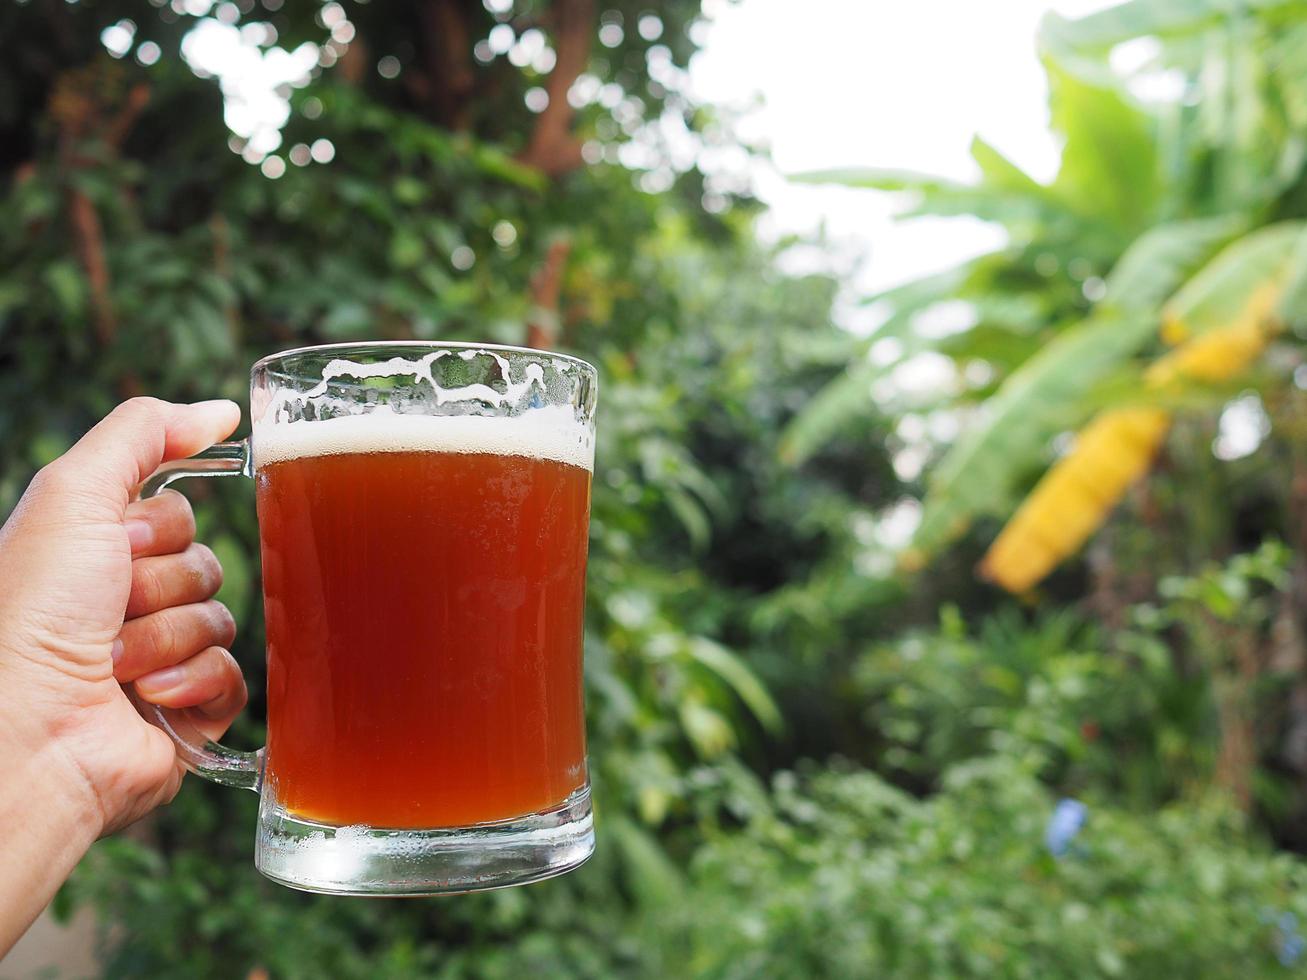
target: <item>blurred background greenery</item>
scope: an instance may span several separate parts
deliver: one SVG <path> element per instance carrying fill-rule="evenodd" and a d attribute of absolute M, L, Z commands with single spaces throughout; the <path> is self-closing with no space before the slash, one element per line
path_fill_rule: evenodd
<path fill-rule="evenodd" d="M 970 215 L 1002 226 L 1006 245 L 952 270 L 866 297 L 881 321 L 866 337 L 832 325 L 835 278 L 782 274 L 746 188 L 711 179 L 684 150 L 740 146 L 728 114 L 695 103 L 672 83 L 696 49 L 699 0 L 425 0 L 413 3 L 293 0 L 0 0 L 0 513 L 7 513 L 31 476 L 122 397 L 244 398 L 249 363 L 272 349 L 355 338 L 466 339 L 564 348 L 597 363 L 603 376 L 585 650 L 599 849 L 581 871 L 532 887 L 441 901 L 356 901 L 303 896 L 262 881 L 250 863 L 255 798 L 189 780 L 178 800 L 136 834 L 99 843 L 60 896 L 56 910 L 95 909 L 106 977 L 960 977 L 1275 976 L 1302 969 L 1307 912 L 1307 646 L 1307 363 L 1307 2 L 1136 0 L 1078 20 L 1048 16 L 1038 38 L 1063 156 L 1056 179 L 1038 182 L 980 139 L 973 147 L 979 182 L 859 169 L 803 177 L 898 193 L 912 215 Z M 222 558 L 253 702 L 231 741 L 260 744 L 263 703 L 256 533 L 250 487 L 190 486 L 202 534 Z M 232 134 L 233 93 L 180 53 L 202 23 L 232 26 L 251 44 L 303 61 L 278 138 Z M 1143 37 L 1148 55 L 1125 73 L 1109 53 Z M 1168 79 L 1168 96 L 1140 98 L 1142 77 Z M 894 384 L 927 364 L 937 384 Z"/>

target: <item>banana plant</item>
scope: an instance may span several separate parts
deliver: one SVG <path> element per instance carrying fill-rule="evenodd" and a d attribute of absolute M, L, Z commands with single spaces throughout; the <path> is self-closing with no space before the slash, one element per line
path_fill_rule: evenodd
<path fill-rule="evenodd" d="M 869 393 L 878 376 L 925 349 L 948 355 L 965 378 L 967 365 L 981 361 L 995 379 L 947 402 L 965 418 L 963 432 L 928 471 L 920 525 L 900 559 L 906 568 L 921 567 L 982 517 L 1014 517 L 980 565 L 981 573 L 1013 592 L 1032 587 L 1092 535 L 1130 484 L 1145 472 L 1166 435 L 1175 407 L 1195 391 L 1237 379 L 1300 308 L 1297 284 L 1307 279 L 1302 224 L 1292 220 L 1307 215 L 1307 145 L 1300 136 L 1307 124 L 1307 2 L 1261 0 L 1233 13 L 1215 0 L 1187 4 L 1130 3 L 1075 21 L 1049 15 L 1039 37 L 1049 82 L 1052 126 L 1063 141 L 1062 163 L 1052 182 L 1037 182 L 979 138 L 971 148 L 981 179 L 968 184 L 901 172 L 845 169 L 800 177 L 911 196 L 903 221 L 922 215 L 968 215 L 999 223 L 1009 236 L 1005 248 L 959 267 L 870 298 L 888 313 L 861 351 L 892 337 L 898 359 L 862 355 L 792 422 L 781 445 L 786 460 L 800 464 L 854 412 L 878 410 Z M 971 328 L 942 340 L 930 340 L 916 326 L 933 306 L 960 300 L 972 308 Z M 1153 53 L 1127 75 L 1111 70 L 1106 56 L 1117 44 L 1143 36 L 1154 37 Z M 1048 461 L 1056 437 L 1078 431 L 1074 450 L 1054 466 L 1023 505 L 1020 492 Z M 1174 88 L 1167 98 L 1143 101 L 1132 93 L 1162 77 Z"/>

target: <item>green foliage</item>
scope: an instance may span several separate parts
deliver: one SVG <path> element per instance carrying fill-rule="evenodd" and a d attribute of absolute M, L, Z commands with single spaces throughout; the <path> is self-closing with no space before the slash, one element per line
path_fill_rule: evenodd
<path fill-rule="evenodd" d="M 1302 275 L 1307 271 L 1307 224 L 1298 221 L 1277 223 L 1245 235 L 1224 249 L 1174 293 L 1165 306 L 1164 315 L 1171 323 L 1182 326 L 1185 335 L 1201 335 L 1210 330 L 1236 322 L 1244 317 L 1252 294 L 1269 287 L 1279 293 L 1285 282 Z"/>
<path fill-rule="evenodd" d="M 1307 11 L 1301 4 L 1268 2 L 1246 16 L 1228 16 L 1224 7 L 1137 0 L 1072 23 L 1051 15 L 1043 27 L 1053 126 L 1065 143 L 1059 172 L 1047 187 L 1031 179 L 981 140 L 972 146 L 981 177 L 974 186 L 908 174 L 844 171 L 809 176 L 854 186 L 911 192 L 916 202 L 903 216 L 965 214 L 1003 224 L 1010 247 L 938 276 L 949 292 L 922 298 L 915 292 L 876 298 L 890 308 L 884 326 L 871 340 L 909 335 L 900 345 L 905 358 L 927 349 L 950 356 L 961 379 L 978 366 L 999 376 L 993 386 L 959 385 L 960 395 L 942 402 L 960 413 L 963 434 L 953 445 L 938 447 L 920 522 L 906 565 L 916 567 L 962 537 L 977 516 L 1006 516 L 1050 457 L 1057 437 L 1106 405 L 1140 402 L 1140 354 L 1153 358 L 1164 345 L 1246 317 L 1254 290 L 1295 284 L 1275 306 L 1295 318 L 1304 261 L 1296 219 L 1304 215 L 1305 159 L 1293 131 L 1307 71 L 1277 71 L 1287 58 L 1284 36 L 1307 29 Z M 1190 87 L 1218 85 L 1191 110 L 1173 102 L 1138 103 L 1100 58 L 1108 48 L 1138 32 L 1153 32 L 1170 40 L 1136 77 L 1167 69 Z M 864 364 L 855 359 L 846 376 L 791 423 L 787 459 L 799 461 L 852 414 L 886 410 L 865 392 L 857 398 L 847 377 L 864 377 Z M 912 319 L 943 300 L 966 300 L 973 313 L 971 326 L 940 343 L 912 342 Z M 1172 407 L 1210 410 L 1211 400 L 1193 396 L 1184 404 L 1171 392 Z"/>
<path fill-rule="evenodd" d="M 1146 313 L 1156 310 L 1216 248 L 1226 243 L 1242 229 L 1243 220 L 1232 217 L 1217 217 L 1168 222 L 1154 226 L 1142 234 L 1127 247 L 1108 275 L 1103 301 L 1105 307 L 1137 310 Z"/>
<path fill-rule="evenodd" d="M 684 874 L 664 864 L 653 846 L 643 845 L 649 866 L 633 873 L 642 888 L 638 911 L 618 922 L 585 903 L 598 896 L 554 882 L 537 887 L 555 911 L 534 931 L 521 929 L 531 898 L 517 891 L 458 899 L 464 947 L 438 956 L 413 940 L 413 927 L 424 917 L 428 930 L 450 914 L 408 914 L 416 903 L 261 901 L 254 916 L 219 900 L 229 894 L 223 873 L 209 860 L 182 860 L 168 869 L 149 851 L 119 841 L 98 851 L 96 882 L 111 889 L 101 900 L 116 902 L 137 946 L 136 959 L 119 958 L 112 969 L 123 975 L 193 976 L 204 971 L 205 945 L 173 940 L 192 935 L 260 953 L 259 963 L 278 976 L 510 977 L 527 969 L 548 976 L 840 977 L 871 974 L 894 977 L 1279 976 L 1280 919 L 1307 915 L 1302 865 L 1254 846 L 1230 844 L 1242 834 L 1238 818 L 1216 803 L 1168 807 L 1147 819 L 1092 801 L 1087 824 L 1064 859 L 1053 858 L 1043 840 L 1055 799 L 1020 763 L 987 755 L 949 769 L 936 796 L 919 801 L 873 775 L 838 764 L 826 771 L 778 772 L 768 790 L 740 772 L 708 780 L 708 793 L 739 828 L 709 822 Z M 170 877 L 190 880 L 159 920 L 157 889 Z M 624 820 L 610 828 L 613 840 L 643 836 Z M 248 931 L 229 936 L 223 922 L 240 917 Z M 366 936 L 367 954 L 340 939 Z M 573 875 L 578 882 L 595 876 L 593 865 Z"/>
<path fill-rule="evenodd" d="M 1113 233 L 1129 235 L 1147 226 L 1156 208 L 1160 179 L 1157 147 L 1148 116 L 1116 87 L 1094 85 L 1049 61 L 1048 69 L 1052 126 L 1065 137 L 1062 165 L 1050 190 L 1064 201 L 1069 209 L 1078 211 L 1092 229 L 1097 222 L 1110 223 Z"/>
<path fill-rule="evenodd" d="M 930 490 L 912 547 L 929 555 L 964 532 L 974 515 L 998 514 L 1013 503 L 1016 480 L 1040 457 L 1051 437 L 1083 420 L 1087 408 L 1076 402 L 1145 342 L 1156 326 L 1150 320 L 1136 316 L 1124 318 L 1094 318 L 1062 331 L 1012 373 L 988 401 L 979 422 L 956 441 L 932 473 Z"/>
<path fill-rule="evenodd" d="M 1070 792 L 1111 787 L 1115 795 L 1145 806 L 1201 784 L 1204 744 L 1184 745 L 1185 734 L 1201 727 L 1206 694 L 1203 679 L 1187 677 L 1162 644 L 1139 637 L 1118 637 L 1119 650 L 1108 646 L 1109 639 L 1067 612 L 1030 625 L 1013 611 L 984 621 L 974 636 L 967 634 L 956 609 L 946 609 L 940 629 L 915 631 L 870 649 L 855 665 L 851 678 L 866 705 L 867 726 L 881 735 L 883 765 L 918 785 L 928 785 L 952 764 L 991 753 L 1018 760 L 1030 771 Z"/>
<path fill-rule="evenodd" d="M 100 912 L 107 976 L 239 977 L 1276 976 L 1286 912 L 1304 917 L 1303 863 L 1267 849 L 1295 814 L 1283 774 L 1259 773 L 1280 808 L 1234 817 L 1211 785 L 1222 738 L 1212 666 L 1232 664 L 1230 639 L 1261 636 L 1282 620 L 1298 559 L 1235 539 L 1235 523 L 1266 512 L 1268 477 L 1250 464 L 1229 471 L 1228 492 L 1195 492 L 1213 472 L 1210 425 L 1196 415 L 1179 426 L 1171 470 L 1155 487 L 1153 524 L 1115 527 L 1117 568 L 1096 588 L 1094 612 L 989 611 L 971 577 L 965 536 L 925 577 L 894 576 L 894 514 L 911 513 L 917 482 L 897 476 L 892 459 L 910 424 L 983 408 L 955 438 L 936 438 L 921 540 L 936 545 L 986 521 L 1024 490 L 1052 440 L 1139 377 L 1135 356 L 1156 350 L 1157 310 L 1229 241 L 1274 219 L 1301 217 L 1294 133 L 1307 126 L 1306 66 L 1289 42 L 1297 4 L 1253 5 L 1275 19 L 1180 16 L 1179 5 L 1126 3 L 1116 20 L 1048 21 L 1055 122 L 1066 141 L 1059 179 L 1047 187 L 979 139 L 971 149 L 982 177 L 975 186 L 900 173 L 825 175 L 905 194 L 912 214 L 971 215 L 1003 223 L 1010 241 L 991 255 L 869 298 L 885 321 L 869 340 L 845 335 L 829 323 L 836 283 L 781 275 L 774 252 L 753 242 L 751 201 L 723 195 L 695 168 L 672 172 L 671 188 L 641 190 L 640 175 L 610 161 L 642 124 L 663 114 L 702 144 L 731 140 L 728 121 L 690 103 L 651 72 L 651 59 L 684 68 L 698 4 L 658 5 L 666 53 L 634 28 L 651 6 L 624 0 L 602 7 L 625 28 L 616 47 L 594 45 L 587 72 L 623 93 L 577 110 L 573 128 L 609 161 L 550 175 L 523 157 L 535 121 L 521 97 L 546 79 L 534 67 L 469 59 L 474 95 L 458 103 L 432 96 L 428 73 L 439 68 L 419 6 L 346 3 L 364 72 L 339 62 L 293 92 L 287 146 L 329 138 L 332 163 L 290 166 L 276 182 L 224 148 L 228 137 L 213 80 L 197 79 L 177 59 L 178 44 L 195 19 L 133 1 L 0 5 L 0 511 L 15 501 L 31 475 L 120 398 L 137 390 L 179 400 L 224 395 L 243 401 L 248 364 L 271 349 L 364 337 L 524 342 L 529 322 L 598 365 L 602 376 L 585 638 L 588 726 L 600 848 L 588 865 L 561 880 L 442 902 L 346 901 L 292 893 L 262 880 L 250 866 L 254 798 L 192 781 L 140 835 L 100 843 L 61 897 L 61 907 L 90 902 Z M 1270 94 L 1221 96 L 1241 127 L 1223 136 L 1211 98 L 1194 107 L 1139 106 L 1095 59 L 1114 30 L 1166 29 L 1219 63 L 1285 66 L 1280 74 L 1249 72 Z M 201 537 L 213 545 L 227 569 L 223 598 L 241 623 L 236 653 L 255 699 L 234 745 L 261 742 L 262 680 L 257 537 L 248 486 L 191 485 Z M 951 359 L 965 383 L 914 403 L 877 394 L 890 371 L 925 350 Z M 99 51 L 99 31 L 125 16 L 164 50 L 151 69 Z M 1044 841 L 1061 794 L 1090 802 L 1090 821 L 1067 856 L 1055 859 Z M 325 40 L 317 3 L 267 13 L 283 46 Z M 920 320 L 961 299 L 973 314 L 968 329 L 941 340 L 919 331 Z M 120 145 L 106 126 L 136 84 L 151 99 Z M 511 15 L 515 30 L 539 25 L 552 42 L 558 4 L 519 2 Z M 452 4 L 467 19 L 470 45 L 497 22 L 483 3 Z M 1239 502 L 1241 513 L 1191 518 L 1203 533 L 1185 533 L 1197 497 Z M 98 221 L 105 284 L 89 273 L 86 203 Z M 556 308 L 533 282 L 565 244 Z M 78 95 L 86 128 L 70 130 L 54 91 Z M 1236 529 L 1259 539 L 1290 540 L 1283 521 Z M 1194 50 L 1165 48 L 1160 63 L 1192 72 Z M 1260 734 L 1268 748 L 1294 719 L 1276 712 Z M 1242 55 L 1218 45 L 1235 37 L 1234 19 L 1254 42 Z M 379 57 L 396 57 L 397 80 L 373 72 Z M 1250 119 L 1266 130 L 1253 150 L 1245 140 Z M 650 170 L 674 156 L 654 140 Z M 1290 426 L 1297 401 L 1276 412 L 1275 426 Z"/>
<path fill-rule="evenodd" d="M 990 756 L 950 768 L 942 778 L 943 791 L 923 803 L 871 775 L 841 767 L 803 775 L 777 774 L 771 803 L 756 795 L 745 804 L 743 833 L 724 835 L 692 865 L 700 898 L 681 918 L 691 934 L 688 974 L 705 977 L 952 977 L 1278 976 L 1285 970 L 1277 960 L 1277 919 L 1305 915 L 1303 868 L 1291 859 L 1228 844 L 1239 832 L 1239 819 L 1217 805 L 1165 808 L 1147 820 L 1091 801 L 1088 822 L 1065 858 L 1055 859 L 1044 849 L 1043 834 L 1055 801 L 1023 766 L 1007 758 Z"/>

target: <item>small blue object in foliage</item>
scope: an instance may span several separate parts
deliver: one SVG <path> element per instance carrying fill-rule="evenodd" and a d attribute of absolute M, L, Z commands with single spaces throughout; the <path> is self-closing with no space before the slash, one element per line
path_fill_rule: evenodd
<path fill-rule="evenodd" d="M 1302 956 L 1306 946 L 1304 939 L 1297 933 L 1297 918 L 1290 912 L 1285 912 L 1278 918 L 1276 934 L 1276 952 L 1280 963 L 1287 967 L 1293 966 Z"/>
<path fill-rule="evenodd" d="M 1048 849 L 1053 856 L 1060 858 L 1067 854 L 1071 844 L 1086 822 L 1088 813 L 1087 807 L 1079 801 L 1071 798 L 1064 798 L 1058 802 L 1046 828 L 1045 835 L 1045 842 Z"/>
<path fill-rule="evenodd" d="M 1304 941 L 1302 937 L 1295 934 L 1284 938 L 1279 947 L 1277 953 L 1280 963 L 1286 967 L 1290 967 L 1297 963 L 1304 951 Z"/>

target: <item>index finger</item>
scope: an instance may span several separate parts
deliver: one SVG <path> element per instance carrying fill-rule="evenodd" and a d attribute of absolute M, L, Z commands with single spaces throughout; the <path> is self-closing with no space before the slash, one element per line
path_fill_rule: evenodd
<path fill-rule="evenodd" d="M 180 405 L 151 398 L 132 398 L 116 408 L 48 468 L 65 471 L 85 489 L 75 516 L 80 518 L 121 520 L 134 489 L 163 462 L 193 455 L 230 434 L 239 422 L 240 409 L 233 401 L 219 400 Z"/>

